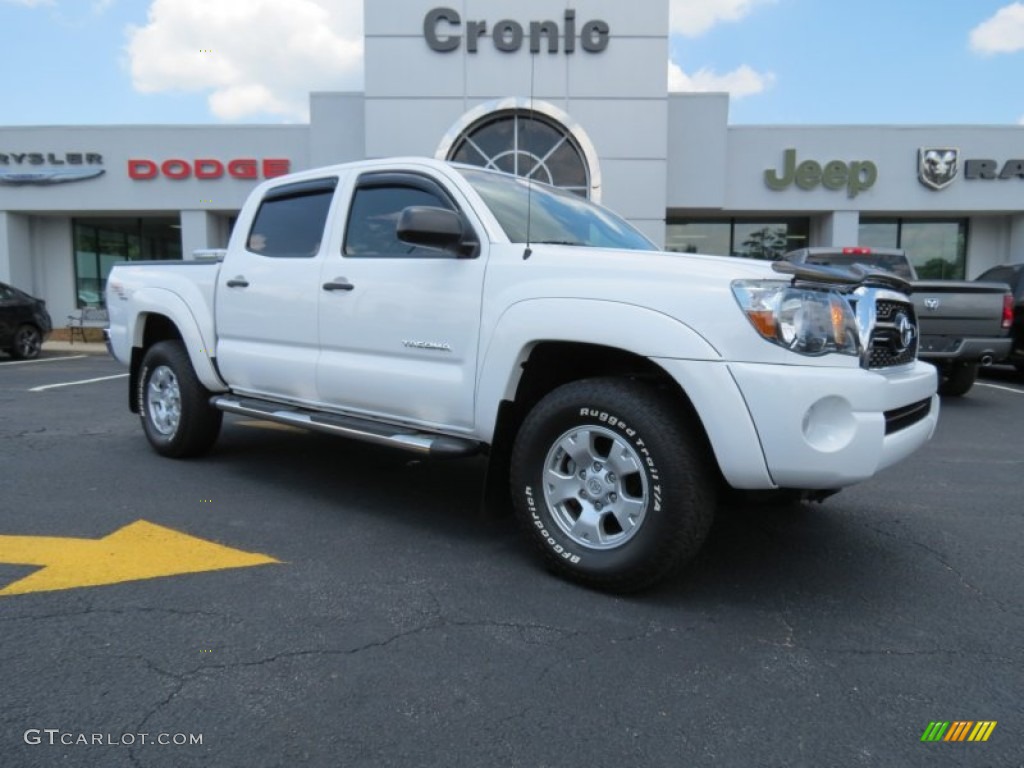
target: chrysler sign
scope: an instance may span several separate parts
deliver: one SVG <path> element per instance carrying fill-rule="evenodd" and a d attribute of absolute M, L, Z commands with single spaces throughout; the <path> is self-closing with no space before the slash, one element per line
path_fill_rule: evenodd
<path fill-rule="evenodd" d="M 97 153 L 71 152 L 67 153 L 41 152 L 0 152 L 0 184 L 17 185 L 46 185 L 78 181 L 98 177 L 104 173 L 102 156 Z"/>

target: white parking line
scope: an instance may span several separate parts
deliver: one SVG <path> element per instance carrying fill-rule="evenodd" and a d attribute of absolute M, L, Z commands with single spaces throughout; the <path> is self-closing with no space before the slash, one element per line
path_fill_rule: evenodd
<path fill-rule="evenodd" d="M 1021 395 L 1024 395 L 1024 390 L 998 385 L 985 383 L 979 383 L 979 387 L 980 386 L 996 389 Z"/>
<path fill-rule="evenodd" d="M 53 362 L 58 361 L 80 359 L 88 357 L 88 355 L 77 355 L 73 356 L 66 356 L 51 358 L 28 360 L 6 362 L 0 363 L 0 366 L 20 365 L 29 364 Z"/>
<path fill-rule="evenodd" d="M 29 389 L 30 392 L 38 392 L 52 389 L 92 383 L 128 377 L 128 373 L 111 376 L 103 377 L 41 386 Z"/>

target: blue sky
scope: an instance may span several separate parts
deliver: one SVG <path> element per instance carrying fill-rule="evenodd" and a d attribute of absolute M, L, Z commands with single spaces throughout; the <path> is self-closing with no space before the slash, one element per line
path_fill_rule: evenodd
<path fill-rule="evenodd" d="M 0 0 L 1 125 L 252 122 L 302 122 L 308 90 L 361 90 L 361 0 Z M 671 81 L 676 89 L 731 89 L 730 119 L 734 124 L 847 123 L 890 124 L 1018 124 L 1024 120 L 1024 1 L 990 0 L 672 0 Z M 217 40 L 216 58 L 200 52 Z"/>

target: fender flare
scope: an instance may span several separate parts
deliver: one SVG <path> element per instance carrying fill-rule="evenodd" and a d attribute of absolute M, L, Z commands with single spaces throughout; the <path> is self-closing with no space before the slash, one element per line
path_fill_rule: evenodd
<path fill-rule="evenodd" d="M 214 363 L 215 338 L 213 332 L 212 317 L 206 318 L 206 324 L 197 318 L 190 305 L 176 293 L 165 288 L 147 287 L 134 292 L 132 300 L 136 310 L 130 334 L 133 348 L 142 349 L 146 315 L 160 315 L 166 317 L 177 329 L 181 336 L 194 371 L 202 384 L 211 391 L 227 391 L 227 385 L 220 377 Z M 202 300 L 197 291 L 196 300 Z"/>
<path fill-rule="evenodd" d="M 604 300 L 552 298 L 526 300 L 510 305 L 498 319 L 483 348 L 477 379 L 476 423 L 484 440 L 492 441 L 501 402 L 514 399 L 522 373 L 522 366 L 536 345 L 545 342 L 583 343 L 620 349 L 647 358 L 667 358 L 722 361 L 722 355 L 697 331 L 673 317 L 638 305 Z"/>

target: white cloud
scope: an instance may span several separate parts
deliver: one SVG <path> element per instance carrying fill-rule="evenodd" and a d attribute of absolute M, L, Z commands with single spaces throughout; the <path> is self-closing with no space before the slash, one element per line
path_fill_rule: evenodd
<path fill-rule="evenodd" d="M 670 31 L 689 37 L 696 37 L 706 32 L 717 23 L 738 21 L 751 13 L 756 6 L 774 2 L 776 0 L 670 0 Z"/>
<path fill-rule="evenodd" d="M 728 92 L 734 98 L 739 98 L 760 93 L 773 86 L 776 78 L 772 72 L 760 73 L 747 65 L 743 65 L 732 71 L 724 74 L 719 74 L 705 68 L 700 69 L 692 75 L 685 73 L 679 65 L 669 60 L 668 67 L 669 92 Z"/>
<path fill-rule="evenodd" d="M 984 54 L 1011 53 L 1024 49 L 1024 2 L 1015 2 L 1001 8 L 996 14 L 973 29 L 970 34 L 970 48 L 976 52 Z"/>
<path fill-rule="evenodd" d="M 209 105 L 214 115 L 227 121 L 267 113 L 294 121 L 308 118 L 308 92 L 322 90 L 360 90 L 363 86 L 362 0 L 152 0 L 146 26 L 129 28 L 128 57 L 134 88 L 144 93 L 178 90 L 210 90 Z"/>
<path fill-rule="evenodd" d="M 1 1 L 29 7 L 36 7 L 52 5 L 54 4 L 54 0 L 0 0 Z"/>

